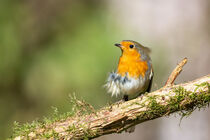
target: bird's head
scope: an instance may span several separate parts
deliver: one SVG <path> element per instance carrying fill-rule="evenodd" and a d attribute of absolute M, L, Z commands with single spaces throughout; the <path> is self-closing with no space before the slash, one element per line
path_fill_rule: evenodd
<path fill-rule="evenodd" d="M 148 52 L 149 54 L 150 50 L 149 49 L 143 46 L 139 43 L 131 40 L 124 40 L 119 43 L 115 44 L 115 46 L 119 47 L 122 51 L 123 54 L 130 55 L 139 55 L 142 49 L 143 52 L 143 50 Z"/>

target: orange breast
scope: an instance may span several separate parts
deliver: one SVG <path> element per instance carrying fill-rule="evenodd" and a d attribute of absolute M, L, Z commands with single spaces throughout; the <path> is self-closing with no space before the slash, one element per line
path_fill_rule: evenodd
<path fill-rule="evenodd" d="M 128 75 L 134 78 L 139 78 L 139 76 L 145 77 L 143 76 L 145 76 L 145 72 L 148 70 L 148 66 L 146 61 L 141 61 L 140 55 L 139 53 L 135 53 L 131 55 L 129 54 L 122 54 L 122 56 L 120 58 L 117 70 L 117 73 L 121 75 L 121 76 L 125 76 L 125 75 L 127 71 Z"/>

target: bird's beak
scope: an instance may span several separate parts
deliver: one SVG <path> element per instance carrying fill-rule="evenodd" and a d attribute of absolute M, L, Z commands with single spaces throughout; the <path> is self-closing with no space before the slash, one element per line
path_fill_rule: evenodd
<path fill-rule="evenodd" d="M 121 48 L 122 46 L 123 45 L 117 43 L 114 45 Z"/>

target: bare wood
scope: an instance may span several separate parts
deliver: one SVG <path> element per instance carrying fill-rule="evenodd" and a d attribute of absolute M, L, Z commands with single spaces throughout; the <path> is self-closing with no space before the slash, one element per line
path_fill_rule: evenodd
<path fill-rule="evenodd" d="M 134 125 L 150 120 L 170 114 L 174 112 L 181 111 L 193 111 L 196 107 L 200 107 L 205 105 L 210 102 L 210 74 L 206 76 L 193 81 L 177 85 L 169 86 L 145 95 L 141 97 L 125 102 L 119 104 L 115 104 L 105 107 L 94 113 L 88 115 L 80 116 L 75 116 L 62 121 L 58 121 L 50 125 L 47 125 L 41 128 L 37 128 L 25 136 L 19 136 L 15 138 L 16 140 L 21 139 L 43 139 L 43 136 L 47 134 L 54 134 L 48 139 L 53 139 L 56 133 L 56 139 L 67 139 L 71 140 L 88 138 L 89 139 L 112 133 L 119 133 L 128 128 Z"/>
<path fill-rule="evenodd" d="M 167 81 L 165 85 L 165 86 L 169 86 L 173 85 L 174 82 L 176 78 L 181 72 L 183 67 L 187 62 L 187 58 L 184 58 L 176 67 L 172 72 Z"/>

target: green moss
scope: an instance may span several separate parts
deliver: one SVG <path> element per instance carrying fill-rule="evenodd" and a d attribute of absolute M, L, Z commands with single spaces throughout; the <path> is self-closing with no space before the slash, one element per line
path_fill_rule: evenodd
<path fill-rule="evenodd" d="M 79 139 L 84 139 L 85 140 L 85 139 L 89 140 L 87 139 L 92 138 L 96 136 L 97 134 L 97 130 L 92 130 L 87 127 L 87 125 L 83 124 L 81 124 L 77 127 L 82 128 L 83 131 L 79 133 L 83 133 L 82 138 Z M 70 133 L 68 134 L 74 134 L 78 133 L 78 130 L 76 126 L 75 125 L 71 125 L 71 127 L 70 125 L 66 131 Z"/>
<path fill-rule="evenodd" d="M 90 130 L 89 128 L 85 128 L 87 129 L 83 129 L 85 130 L 84 133 L 85 134 L 83 138 L 89 140 L 89 138 L 93 138 L 93 137 L 97 136 L 97 130 Z"/>
<path fill-rule="evenodd" d="M 199 108 L 199 109 L 206 106 L 210 101 L 209 83 L 205 82 L 199 85 L 195 85 L 197 86 L 193 92 L 187 91 L 182 87 L 179 87 L 174 90 L 175 94 L 176 92 L 176 99 L 177 97 L 178 101 L 174 101 L 171 103 L 176 104 L 176 105 L 181 112 L 182 113 L 180 113 L 182 117 L 187 116 L 189 116 L 195 109 Z M 208 92 L 206 93 L 202 93 L 202 88 L 208 88 Z"/>
<path fill-rule="evenodd" d="M 53 130 L 49 131 L 47 131 L 40 135 L 39 134 L 39 138 L 43 138 L 41 139 L 46 138 L 44 139 L 55 138 L 53 139 L 59 138 L 59 134 Z"/>
<path fill-rule="evenodd" d="M 206 82 L 195 86 L 197 87 L 195 89 L 193 92 L 185 90 L 183 87 L 180 87 L 174 88 L 172 92 L 167 95 L 170 98 L 166 100 L 167 104 L 162 104 L 156 101 L 159 100 L 165 100 L 165 97 L 162 97 L 157 95 L 149 96 L 149 94 L 143 96 L 147 96 L 147 100 L 143 103 L 139 103 L 137 104 L 143 107 L 145 107 L 149 110 L 140 113 L 139 116 L 138 120 L 147 120 L 156 118 L 165 115 L 167 115 L 176 111 L 180 111 L 181 118 L 182 118 L 191 114 L 195 109 L 204 107 L 209 104 L 210 100 L 210 84 Z M 73 105 L 72 111 L 63 114 L 59 114 L 59 112 L 57 108 L 53 107 L 54 111 L 53 115 L 49 118 L 45 117 L 42 121 L 33 121 L 31 124 L 27 123 L 22 125 L 18 125 L 20 124 L 16 122 L 15 121 L 13 130 L 14 130 L 12 139 L 13 138 L 17 136 L 25 136 L 27 137 L 30 132 L 34 132 L 36 128 L 44 128 L 48 125 L 53 123 L 57 121 L 65 120 L 66 118 L 71 117 L 74 115 L 82 114 L 82 115 L 90 113 L 95 113 L 95 111 L 92 106 L 82 101 L 77 100 L 74 95 L 71 99 L 71 101 Z M 84 135 L 83 139 L 86 139 L 94 137 L 97 135 L 97 130 L 93 131 L 92 131 L 85 125 L 81 125 L 78 127 L 83 128 L 83 131 Z M 40 138 L 44 138 L 48 139 L 53 137 L 54 138 L 58 138 L 59 134 L 54 131 L 47 130 L 46 129 L 44 133 L 40 135 Z M 75 125 L 73 125 L 68 127 L 66 131 L 72 134 L 77 133 L 77 129 Z M 208 91 L 205 93 L 201 90 L 204 88 L 208 88 Z M 174 94 L 176 95 L 170 96 L 170 94 Z"/>
<path fill-rule="evenodd" d="M 70 133 L 74 133 L 76 130 L 76 128 L 74 124 L 69 126 L 68 125 L 68 129 L 66 131 Z"/>
<path fill-rule="evenodd" d="M 148 96 L 148 97 L 146 101 L 147 103 L 148 101 L 148 105 L 146 106 L 148 109 L 147 111 L 143 112 L 141 116 L 144 116 L 140 119 L 146 120 L 151 118 L 155 118 L 159 116 L 163 116 L 164 115 L 166 111 L 166 107 L 165 105 L 161 105 L 161 104 L 157 102 L 157 97 L 159 96 L 155 95 L 153 96 Z"/>
<path fill-rule="evenodd" d="M 168 96 L 171 98 L 168 100 L 167 101 L 167 105 L 162 105 L 162 104 L 157 102 L 157 98 L 160 99 L 165 100 L 165 97 L 160 97 L 157 95 L 152 96 L 148 96 L 147 100 L 144 102 L 148 102 L 148 104 L 147 105 L 143 104 L 141 105 L 148 108 L 148 110 L 140 115 L 139 119 L 144 120 L 155 118 L 160 116 L 167 115 L 176 111 L 180 111 L 179 114 L 181 115 L 181 119 L 186 116 L 189 116 L 195 109 L 204 107 L 209 104 L 210 100 L 210 84 L 206 82 L 199 85 L 195 85 L 197 86 L 194 92 L 188 91 L 186 90 L 182 87 L 174 88 L 174 90 L 166 96 Z M 203 93 L 202 88 L 206 88 L 207 87 L 208 88 L 208 92 L 207 93 Z M 175 95 L 171 97 L 170 96 L 170 94 L 174 94 L 175 92 Z M 200 94 L 198 93 L 196 92 L 200 92 Z"/>
<path fill-rule="evenodd" d="M 71 111 L 66 113 L 60 114 L 57 108 L 56 107 L 52 107 L 53 111 L 53 114 L 49 117 L 43 117 L 43 120 L 41 121 L 34 121 L 31 123 L 26 123 L 21 125 L 17 122 L 14 122 L 13 130 L 13 134 L 11 137 L 11 139 L 16 137 L 19 136 L 25 136 L 27 137 L 30 132 L 34 132 L 37 128 L 45 128 L 46 126 L 58 121 L 66 120 L 67 118 L 72 117 L 79 114 L 82 115 L 91 113 L 95 113 L 95 112 L 94 108 L 90 105 L 81 100 L 76 99 L 75 95 L 71 95 L 73 96 L 70 96 L 70 101 L 72 105 L 73 106 Z M 55 132 L 53 131 L 51 132 L 45 132 L 41 135 L 38 137 L 45 138 L 49 138 L 58 136 L 59 135 Z M 68 127 L 70 128 L 66 131 L 72 131 L 75 129 L 73 125 L 72 127 Z"/>
<path fill-rule="evenodd" d="M 21 136 L 27 136 L 30 132 L 36 128 L 38 128 L 40 125 L 41 124 L 37 121 L 33 121 L 33 122 L 29 124 L 30 123 L 26 123 L 22 125 L 21 126 L 18 122 L 14 122 L 13 131 L 13 136 L 10 138 L 13 138 L 20 135 L 21 133 Z"/>

